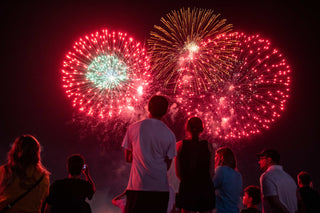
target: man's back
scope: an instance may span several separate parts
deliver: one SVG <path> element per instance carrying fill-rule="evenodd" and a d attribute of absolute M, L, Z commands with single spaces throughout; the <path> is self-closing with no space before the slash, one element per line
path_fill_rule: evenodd
<path fill-rule="evenodd" d="M 270 196 L 278 196 L 280 201 L 286 208 L 290 213 L 295 213 L 297 210 L 297 199 L 296 194 L 297 190 L 297 186 L 293 178 L 282 169 L 282 166 L 278 165 L 273 165 L 268 168 L 266 172 L 262 174 L 260 179 L 263 198 L 262 200 L 264 212 L 274 212 L 270 207 L 264 198 Z"/>
<path fill-rule="evenodd" d="M 129 181 L 127 189 L 129 190 L 148 191 L 168 191 L 167 172 L 167 166 L 165 162 L 165 158 L 173 159 L 176 154 L 175 147 L 175 137 L 171 130 L 161 121 L 157 119 L 150 118 L 135 123 L 129 126 L 129 127 L 123 142 L 123 147 L 131 151 L 132 151 L 132 164 Z"/>

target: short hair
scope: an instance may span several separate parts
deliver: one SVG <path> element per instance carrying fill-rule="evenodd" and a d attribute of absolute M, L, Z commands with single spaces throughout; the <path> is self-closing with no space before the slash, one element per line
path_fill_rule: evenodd
<path fill-rule="evenodd" d="M 307 186 L 311 183 L 311 177 L 310 173 L 309 173 L 305 171 L 301 171 L 298 175 L 298 179 L 299 179 L 302 185 Z"/>
<path fill-rule="evenodd" d="M 84 159 L 82 155 L 78 154 L 74 154 L 70 156 L 69 156 L 67 160 L 67 165 L 69 174 L 74 175 L 80 175 L 84 164 Z"/>
<path fill-rule="evenodd" d="M 165 115 L 168 109 L 168 101 L 164 96 L 154 95 L 149 101 L 148 105 L 148 109 L 152 116 L 155 117 L 159 118 Z"/>
<path fill-rule="evenodd" d="M 200 134 L 203 130 L 203 123 L 201 119 L 197 117 L 191 117 L 187 122 L 186 128 L 188 132 L 190 132 L 192 134 Z"/>
<path fill-rule="evenodd" d="M 259 157 L 270 157 L 272 161 L 273 162 L 277 164 L 281 163 L 280 162 L 280 155 L 278 151 L 274 149 L 266 149 L 256 155 Z"/>
<path fill-rule="evenodd" d="M 218 154 L 222 155 L 223 157 L 223 162 L 220 164 L 224 166 L 229 166 L 230 168 L 235 169 L 236 167 L 236 160 L 233 152 L 230 148 L 224 147 L 219 148 L 216 152 Z"/>
<path fill-rule="evenodd" d="M 260 203 L 261 199 L 261 195 L 260 188 L 257 186 L 251 185 L 247 187 L 244 190 L 244 192 L 248 194 L 248 196 L 252 198 L 252 204 L 257 205 Z"/>

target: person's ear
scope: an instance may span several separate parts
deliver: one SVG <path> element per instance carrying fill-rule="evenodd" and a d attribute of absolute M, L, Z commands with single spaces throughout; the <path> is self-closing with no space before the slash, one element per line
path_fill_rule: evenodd
<path fill-rule="evenodd" d="M 248 199 L 249 203 L 252 203 L 253 199 L 252 197 L 248 196 Z"/>
<path fill-rule="evenodd" d="M 266 157 L 266 160 L 269 165 L 272 164 L 272 161 L 271 157 Z"/>
<path fill-rule="evenodd" d="M 220 155 L 220 157 L 219 161 L 220 165 L 224 165 L 224 156 L 222 155 Z"/>

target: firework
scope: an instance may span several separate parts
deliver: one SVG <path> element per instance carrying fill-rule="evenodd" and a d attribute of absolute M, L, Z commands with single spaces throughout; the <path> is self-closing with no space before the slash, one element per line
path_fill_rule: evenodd
<path fill-rule="evenodd" d="M 117 32 L 109 32 L 107 29 L 88 35 L 75 42 L 72 51 L 68 52 L 63 63 L 63 87 L 65 88 L 67 96 L 72 99 L 73 106 L 88 115 L 93 117 L 102 119 L 122 116 L 125 117 L 131 117 L 138 112 L 148 95 L 148 90 L 150 83 L 150 76 L 148 72 L 149 66 L 149 61 L 144 48 L 125 33 Z"/>
<path fill-rule="evenodd" d="M 222 80 L 221 76 L 227 74 L 233 59 L 232 55 L 234 46 L 232 40 L 225 40 L 218 36 L 226 33 L 230 31 L 232 26 L 231 24 L 226 25 L 226 19 L 220 19 L 220 14 L 214 14 L 213 10 L 208 9 L 188 8 L 177 11 L 173 11 L 165 16 L 161 20 L 163 26 L 154 26 L 154 30 L 150 34 L 148 41 L 152 73 L 153 72 L 156 79 L 162 83 L 166 88 L 174 93 L 178 90 L 185 90 L 187 89 L 196 94 L 200 94 L 207 91 L 211 87 L 216 85 L 216 83 Z"/>
<path fill-rule="evenodd" d="M 269 40 L 262 38 L 258 35 L 248 36 L 242 33 L 234 33 L 227 36 L 228 38 L 238 40 L 239 49 L 236 53 L 237 59 L 233 64 L 232 70 L 225 78 L 224 82 L 219 82 L 217 87 L 210 92 L 196 96 L 192 96 L 186 92 L 175 95 L 177 102 L 185 112 L 187 116 L 196 115 L 203 119 L 206 126 L 206 133 L 210 136 L 227 140 L 244 138 L 270 128 L 270 125 L 276 121 L 285 109 L 286 103 L 289 97 L 290 77 L 290 68 L 280 51 L 271 46 L 271 42 Z"/>

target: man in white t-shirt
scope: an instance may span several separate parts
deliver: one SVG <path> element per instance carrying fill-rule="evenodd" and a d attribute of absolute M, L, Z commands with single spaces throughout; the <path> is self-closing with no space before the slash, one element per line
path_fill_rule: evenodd
<path fill-rule="evenodd" d="M 166 113 L 168 109 L 168 102 L 165 97 L 156 95 L 151 98 L 148 104 L 149 118 L 137 122 L 129 126 L 123 141 L 122 146 L 125 150 L 125 160 L 132 163 L 126 194 L 127 196 L 126 209 L 128 213 L 159 213 L 165 213 L 167 210 L 169 195 L 169 187 L 167 175 L 167 171 L 170 167 L 172 160 L 176 155 L 176 141 L 175 136 L 171 130 L 160 120 Z"/>
<path fill-rule="evenodd" d="M 288 174 L 284 171 L 281 165 L 279 165 L 280 159 L 280 154 L 276 150 L 272 149 L 267 149 L 258 154 L 260 167 L 264 172 L 260 177 L 260 185 L 262 196 L 262 207 L 263 213 L 275 213 L 279 212 L 288 213 L 295 213 L 298 211 L 297 194 L 297 186 L 293 178 Z"/>

